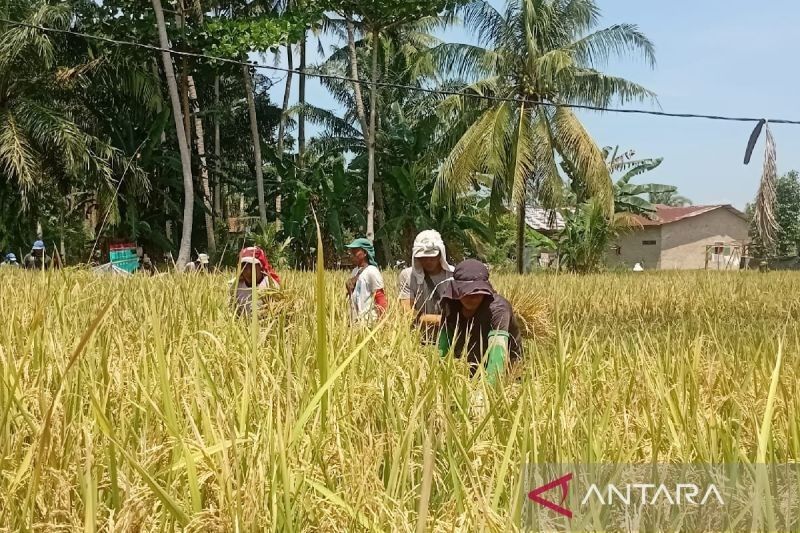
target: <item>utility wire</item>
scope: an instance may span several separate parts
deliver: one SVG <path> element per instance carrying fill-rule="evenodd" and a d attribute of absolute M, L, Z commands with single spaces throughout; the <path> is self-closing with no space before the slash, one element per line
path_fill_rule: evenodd
<path fill-rule="evenodd" d="M 433 89 L 416 86 L 376 81 L 374 85 L 381 87 L 393 88 L 432 94 L 501 102 L 522 103 L 527 105 L 586 110 L 625 114 L 635 114 L 662 117 L 700 119 L 737 122 L 759 122 L 763 120 L 773 124 L 800 125 L 800 120 L 782 119 L 770 119 L 689 113 L 674 113 L 633 108 L 627 109 L 569 103 L 564 103 L 484 95 L 460 91 L 441 89 Z M 0 17 L 0 22 L 12 25 L 34 29 L 45 32 L 65 34 L 104 42 L 116 45 L 136 47 L 158 52 L 167 52 L 174 55 L 203 59 L 236 65 L 308 76 L 323 79 L 343 81 L 372 87 L 373 82 L 339 75 L 311 72 L 232 59 L 204 54 L 158 47 L 153 45 L 121 40 L 64 29 L 53 28 L 17 21 L 10 20 Z"/>

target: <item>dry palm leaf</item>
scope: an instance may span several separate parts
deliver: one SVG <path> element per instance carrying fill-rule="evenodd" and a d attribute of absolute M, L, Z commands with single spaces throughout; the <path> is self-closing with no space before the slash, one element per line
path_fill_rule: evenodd
<path fill-rule="evenodd" d="M 773 250 L 777 232 L 779 228 L 775 214 L 777 169 L 775 143 L 767 122 L 762 119 L 752 133 L 748 143 L 744 161 L 747 165 L 751 158 L 754 147 L 763 127 L 766 139 L 764 165 L 755 204 L 754 222 L 759 239 L 767 250 Z"/>

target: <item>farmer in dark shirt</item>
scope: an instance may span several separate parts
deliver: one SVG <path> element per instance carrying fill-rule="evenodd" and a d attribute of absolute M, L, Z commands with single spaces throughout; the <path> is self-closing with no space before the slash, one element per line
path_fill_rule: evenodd
<path fill-rule="evenodd" d="M 486 354 L 486 369 L 488 382 L 494 383 L 505 368 L 507 361 L 513 362 L 521 356 L 522 352 L 521 334 L 510 303 L 495 291 L 489 281 L 489 272 L 484 264 L 476 260 L 469 259 L 460 263 L 455 267 L 452 280 L 443 285 L 441 305 L 442 309 L 442 328 L 439 339 L 439 349 L 442 356 L 446 355 L 452 349 L 455 356 L 460 357 L 465 354 L 471 367 L 473 374 Z"/>

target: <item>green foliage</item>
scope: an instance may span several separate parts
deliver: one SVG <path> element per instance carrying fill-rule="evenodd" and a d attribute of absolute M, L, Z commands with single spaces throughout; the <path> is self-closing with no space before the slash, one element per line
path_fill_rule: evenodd
<path fill-rule="evenodd" d="M 337 266 L 347 240 L 352 237 L 353 230 L 364 226 L 364 215 L 359 203 L 355 203 L 353 199 L 362 197 L 363 185 L 353 172 L 345 166 L 343 157 L 334 153 L 321 153 L 306 161 L 303 170 L 299 169 L 297 159 L 286 154 L 281 160 L 273 156 L 265 170 L 265 177 L 273 177 L 279 174 L 283 177 L 284 190 L 282 215 L 283 235 L 292 241 L 292 255 L 288 260 L 293 266 L 312 268 L 316 255 L 317 239 L 314 212 L 320 225 L 325 256 L 329 266 Z"/>
<path fill-rule="evenodd" d="M 633 224 L 628 214 L 618 214 L 609 220 L 605 215 L 601 203 L 596 199 L 592 199 L 573 210 L 561 210 L 565 223 L 565 228 L 553 241 L 558 252 L 559 262 L 559 267 L 569 271 L 584 274 L 601 270 L 606 256 L 613 241 L 622 233 L 632 227 Z"/>
<path fill-rule="evenodd" d="M 366 27 L 370 30 L 379 30 L 388 29 L 392 26 L 408 23 L 429 16 L 438 14 L 453 8 L 459 4 L 463 4 L 465 0 L 323 0 L 318 3 L 326 10 L 359 16 Z"/>
<path fill-rule="evenodd" d="M 780 228 L 777 235 L 776 246 L 777 254 L 781 256 L 796 255 L 800 252 L 800 174 L 796 171 L 792 171 L 779 178 L 776 185 L 776 219 Z"/>
<path fill-rule="evenodd" d="M 267 50 L 277 46 L 295 42 L 300 39 L 309 23 L 309 17 L 303 12 L 292 11 L 276 16 L 264 16 L 248 19 L 220 19 L 210 21 L 197 31 L 196 38 L 198 48 L 211 55 L 224 57 L 243 58 L 249 52 L 253 52 Z"/>
<path fill-rule="evenodd" d="M 546 0 L 509 0 L 506 12 L 500 13 L 487 1 L 475 1 L 457 10 L 467 27 L 475 29 L 481 45 L 440 44 L 432 52 L 444 73 L 459 79 L 471 80 L 466 90 L 477 94 L 501 97 L 513 102 L 487 102 L 456 96 L 444 99 L 441 112 L 474 109 L 468 128 L 456 143 L 442 165 L 436 189 L 436 200 L 445 202 L 455 200 L 481 178 L 491 188 L 495 208 L 509 202 L 519 209 L 534 194 L 544 206 L 555 207 L 561 203 L 562 182 L 556 161 L 560 156 L 575 169 L 571 176 L 589 196 L 597 198 L 608 217 L 612 212 L 612 184 L 604 156 L 574 113 L 566 108 L 548 108 L 524 103 L 523 100 L 577 103 L 604 106 L 616 99 L 622 102 L 655 98 L 652 92 L 630 81 L 606 75 L 595 69 L 612 56 L 639 54 L 649 63 L 654 64 L 653 44 L 632 25 L 618 25 L 595 31 L 600 11 L 593 0 L 566 2 Z M 521 221 L 516 231 L 525 232 Z"/>
<path fill-rule="evenodd" d="M 174 248 L 182 223 L 183 185 L 177 142 L 159 58 L 148 50 L 110 45 L 101 41 L 0 25 L 0 247 L 16 250 L 29 246 L 39 222 L 48 241 L 65 240 L 69 256 L 84 259 L 95 240 L 128 239 L 137 241 L 153 258 Z M 615 95 L 624 101 L 652 96 L 640 87 L 592 70 L 610 55 L 637 52 L 652 60 L 650 43 L 632 26 L 617 26 L 588 35 L 598 16 L 591 0 L 574 1 L 574 10 L 555 0 L 514 0 L 504 16 L 483 2 L 354 0 L 252 2 L 241 0 L 230 3 L 196 2 L 170 6 L 166 18 L 168 37 L 176 50 L 243 59 L 254 53 L 274 52 L 304 38 L 307 28 L 324 30 L 344 41 L 344 19 L 326 19 L 332 11 L 354 22 L 356 57 L 363 78 L 375 50 L 380 80 L 403 85 L 446 88 L 502 96 L 595 104 Z M 376 228 L 383 254 L 405 258 L 417 231 L 433 227 L 442 233 L 455 259 L 470 256 L 504 264 L 514 256 L 509 202 L 531 197 L 554 206 L 563 188 L 555 161 L 566 159 L 591 195 L 602 196 L 611 189 L 601 153 L 572 112 L 420 94 L 401 88 L 380 88 L 377 92 L 378 123 L 375 186 L 382 199 L 383 227 Z M 288 109 L 287 132 L 300 114 L 324 128 L 309 144 L 303 166 L 297 161 L 291 135 L 281 139 L 287 153 L 275 153 L 281 110 L 272 105 L 266 92 L 276 80 L 258 73 L 253 78 L 269 218 L 276 219 L 273 198 L 282 195 L 281 229 L 265 228 L 269 235 L 250 235 L 295 266 L 311 266 L 317 245 L 311 210 L 319 217 L 327 263 L 335 267 L 344 241 L 365 229 L 367 149 L 351 82 L 323 78 L 342 112 L 322 109 L 310 102 Z M 224 231 L 228 217 L 248 219 L 257 213 L 252 146 L 242 140 L 250 137 L 241 67 L 199 58 L 174 56 L 179 92 L 186 99 L 190 75 L 198 98 L 188 103 L 188 137 L 193 141 L 192 170 L 196 177 L 207 164 L 212 194 L 220 199 L 208 223 L 203 188 L 196 186 L 192 250 L 205 252 L 206 224 L 211 223 L 226 254 L 235 254 L 242 238 Z M 68 4 L 29 0 L 12 0 L 4 9 L 10 18 L 127 41 L 156 43 L 155 21 L 150 3 L 131 0 L 78 1 Z M 453 22 L 456 12 L 485 48 L 441 44 L 431 32 Z M 351 50 L 341 45 L 315 70 L 350 77 Z M 205 158 L 197 154 L 194 118 L 204 121 Z M 367 109 L 370 91 L 361 92 Z"/>
<path fill-rule="evenodd" d="M 776 218 L 779 225 L 774 253 L 779 257 L 796 256 L 800 253 L 800 174 L 796 171 L 792 170 L 778 179 L 776 185 L 776 204 L 775 208 Z M 754 228 L 751 225 L 751 238 L 753 242 L 753 248 L 750 253 L 758 258 L 767 256 Z M 745 212 L 752 218 L 754 209 L 752 204 L 748 204 Z"/>

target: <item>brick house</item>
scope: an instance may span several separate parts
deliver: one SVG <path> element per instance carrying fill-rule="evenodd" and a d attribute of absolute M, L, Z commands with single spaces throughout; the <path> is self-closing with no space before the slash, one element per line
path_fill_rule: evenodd
<path fill-rule="evenodd" d="M 739 269 L 749 240 L 749 221 L 745 214 L 730 205 L 713 205 L 678 207 L 657 205 L 655 214 L 650 218 L 636 217 L 641 226 L 620 237 L 609 251 L 607 261 L 609 267 L 622 267 L 630 269 L 638 262 L 647 270 L 656 269 Z M 548 236 L 554 236 L 565 226 L 561 216 L 540 208 L 527 208 L 526 219 L 528 226 Z M 540 267 L 551 264 L 553 253 L 530 250 L 525 250 L 532 263 L 538 259 Z"/>
<path fill-rule="evenodd" d="M 744 248 L 749 239 L 749 221 L 745 214 L 730 205 L 713 205 L 678 207 L 657 205 L 655 214 L 652 219 L 637 217 L 642 226 L 619 238 L 608 255 L 608 265 L 631 267 L 639 261 L 646 269 L 739 269 Z"/>

